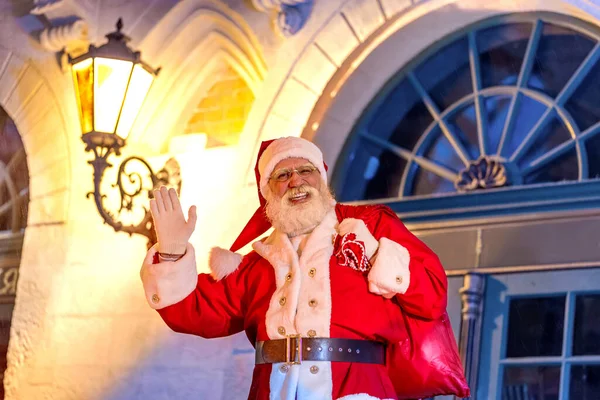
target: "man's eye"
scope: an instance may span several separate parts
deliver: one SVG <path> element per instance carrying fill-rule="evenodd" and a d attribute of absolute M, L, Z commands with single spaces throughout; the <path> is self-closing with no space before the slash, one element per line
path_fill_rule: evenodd
<path fill-rule="evenodd" d="M 288 171 L 283 171 L 281 172 L 276 174 L 275 179 L 279 181 L 283 181 L 287 180 L 290 174 Z"/>
<path fill-rule="evenodd" d="M 298 169 L 299 176 L 300 175 L 305 176 L 311 174 L 313 170 L 309 167 L 302 167 Z"/>

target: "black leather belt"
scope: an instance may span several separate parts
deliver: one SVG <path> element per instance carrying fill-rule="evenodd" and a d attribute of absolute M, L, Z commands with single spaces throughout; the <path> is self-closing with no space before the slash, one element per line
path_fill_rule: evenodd
<path fill-rule="evenodd" d="M 280 363 L 299 364 L 303 361 L 326 361 L 381 364 L 385 366 L 385 344 L 375 341 L 348 339 L 324 338 L 304 338 L 300 336 L 291 335 L 284 339 L 262 341 L 256 342 L 256 349 L 255 364 Z"/>

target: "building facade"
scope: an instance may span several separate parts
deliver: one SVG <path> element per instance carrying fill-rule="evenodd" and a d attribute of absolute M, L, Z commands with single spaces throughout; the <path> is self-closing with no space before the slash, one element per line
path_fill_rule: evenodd
<path fill-rule="evenodd" d="M 115 231 L 103 222 L 88 193 L 94 190 L 93 172 L 82 137 L 68 57 L 84 53 L 90 43 L 99 45 L 121 17 L 132 48 L 140 50 L 145 61 L 159 70 L 120 156 L 113 156 L 102 190 L 115 215 L 130 221 L 136 213 L 118 212 L 120 201 L 113 185 L 120 160 L 139 155 L 158 171 L 172 158 L 178 162 L 183 205 L 197 204 L 200 218 L 193 238 L 200 272 L 206 271 L 207 250 L 214 245 L 228 247 L 257 206 L 253 167 L 260 141 L 282 136 L 302 136 L 322 147 L 334 190 L 340 202 L 383 202 L 393 208 L 408 226 L 439 254 L 450 278 L 449 312 L 475 399 L 600 399 L 600 196 L 600 110 L 600 3 L 595 0 L 251 0 L 164 0 L 144 1 L 36 0 L 21 2 L 0 0 L 0 338 L 8 361 L 3 384 L 6 399 L 243 399 L 247 394 L 253 362 L 252 348 L 243 335 L 210 341 L 171 332 L 145 302 L 138 276 L 147 238 Z"/>

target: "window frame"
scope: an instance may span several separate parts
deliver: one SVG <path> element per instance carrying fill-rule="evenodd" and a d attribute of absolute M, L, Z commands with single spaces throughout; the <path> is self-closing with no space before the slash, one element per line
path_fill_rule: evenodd
<path fill-rule="evenodd" d="M 572 344 L 574 328 L 575 306 L 575 297 L 581 295 L 600 294 L 600 279 L 592 279 L 600 274 L 600 268 L 586 268 L 555 271 L 530 272 L 500 275 L 489 275 L 485 299 L 485 310 L 483 322 L 482 351 L 480 363 L 479 380 L 477 398 L 502 398 L 504 368 L 514 366 L 561 366 L 560 378 L 559 400 L 569 399 L 571 365 L 600 365 L 600 355 L 580 356 L 572 356 Z M 566 296 L 562 350 L 560 356 L 525 357 L 509 358 L 505 357 L 507 349 L 509 312 L 511 299 L 549 297 Z M 532 281 L 538 282 L 536 286 L 531 286 Z"/>
<path fill-rule="evenodd" d="M 511 186 L 501 188 L 463 193 L 454 192 L 434 195 L 397 197 L 372 200 L 350 201 L 354 204 L 362 204 L 385 203 L 398 213 L 405 222 L 414 223 L 455 220 L 469 218 L 503 216 L 516 214 L 589 209 L 600 208 L 600 196 L 593 195 L 600 189 L 600 180 L 587 179 L 585 152 L 584 150 L 579 167 L 580 175 L 578 180 Z M 357 141 L 365 135 L 365 124 L 385 100 L 388 94 L 422 62 L 442 48 L 456 40 L 466 36 L 472 38 L 475 31 L 509 23 L 530 22 L 535 25 L 532 31 L 532 39 L 537 25 L 539 30 L 540 22 L 548 22 L 578 31 L 595 39 L 597 43 L 585 59 L 595 65 L 600 57 L 600 29 L 596 26 L 569 16 L 546 12 L 530 12 L 498 16 L 474 23 L 458 30 L 441 41 L 425 49 L 409 63 L 384 86 L 370 103 L 358 120 L 347 139 L 337 160 L 330 181 L 335 192 L 341 192 L 347 182 L 351 151 L 357 146 Z M 600 132 L 600 121 L 588 129 L 586 134 L 588 138 Z M 580 66 L 571 78 L 578 74 L 581 81 L 586 74 Z M 533 91 L 525 87 L 512 86 L 507 88 L 514 91 L 524 90 Z M 560 152 L 571 148 L 569 144 L 561 147 Z M 421 141 L 428 132 L 424 131 L 418 140 Z M 406 165 L 404 176 L 410 168 L 410 164 Z M 564 86 L 569 86 L 573 78 Z M 523 63 L 527 61 L 527 53 Z M 540 98 L 545 95 L 538 93 Z"/>

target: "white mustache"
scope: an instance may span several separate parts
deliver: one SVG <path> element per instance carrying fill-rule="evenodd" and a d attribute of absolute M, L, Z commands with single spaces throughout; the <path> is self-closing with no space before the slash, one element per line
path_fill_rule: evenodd
<path fill-rule="evenodd" d="M 303 185 L 298 187 L 289 189 L 284 195 L 283 198 L 288 201 L 292 198 L 298 195 L 308 193 L 310 196 L 314 196 L 318 195 L 318 191 L 314 188 L 307 185 Z"/>

